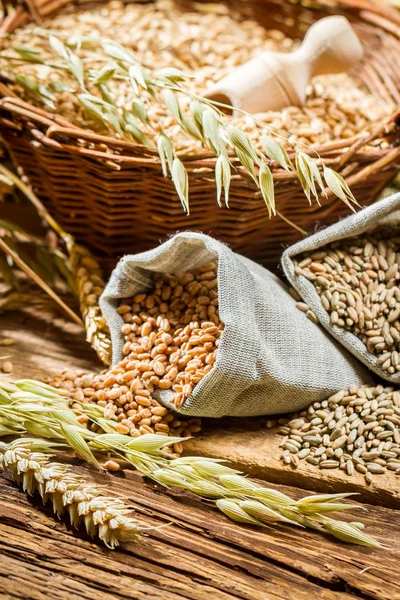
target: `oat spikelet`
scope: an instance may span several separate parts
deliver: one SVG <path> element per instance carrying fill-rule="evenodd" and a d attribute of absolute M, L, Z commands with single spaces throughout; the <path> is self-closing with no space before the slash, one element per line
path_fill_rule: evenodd
<path fill-rule="evenodd" d="M 71 242 L 68 247 L 70 262 L 75 277 L 81 313 L 85 324 L 86 332 L 86 339 L 96 351 L 101 361 L 106 365 L 110 365 L 111 361 L 111 342 L 109 329 L 105 320 L 101 313 L 99 305 L 99 298 L 103 291 L 105 286 L 101 269 L 98 263 L 87 249 L 80 245 Z"/>
<path fill-rule="evenodd" d="M 83 526 L 92 538 L 97 537 L 109 548 L 113 549 L 123 542 L 140 540 L 141 527 L 132 516 L 132 511 L 121 499 L 104 496 L 97 487 L 89 483 L 82 477 L 70 472 L 67 465 L 49 461 L 51 455 L 40 452 L 31 452 L 31 441 L 18 440 L 9 444 L 0 443 L 0 461 L 5 471 L 9 472 L 14 480 L 27 494 L 31 496 L 37 493 L 42 497 L 44 503 L 52 501 L 54 513 L 60 518 L 68 513 L 71 525 L 77 529 Z"/>
<path fill-rule="evenodd" d="M 170 459 L 160 453 L 171 440 L 160 440 L 159 436 L 149 434 L 130 441 L 127 436 L 105 434 L 96 436 L 89 444 L 123 457 L 146 476 L 168 488 L 184 490 L 206 499 L 232 520 L 237 522 L 261 526 L 275 522 L 281 522 L 312 529 L 324 533 L 328 533 L 343 541 L 370 547 L 381 547 L 380 543 L 372 537 L 362 532 L 360 526 L 330 518 L 329 514 L 358 508 L 356 505 L 337 502 L 352 495 L 351 493 L 325 494 L 316 494 L 296 501 L 280 491 L 268 488 L 244 476 L 241 472 L 231 468 L 221 460 L 198 456 L 188 456 Z"/>

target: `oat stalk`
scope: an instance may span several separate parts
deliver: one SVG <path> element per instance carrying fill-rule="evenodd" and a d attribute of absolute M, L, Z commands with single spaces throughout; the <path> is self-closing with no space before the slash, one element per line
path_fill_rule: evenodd
<path fill-rule="evenodd" d="M 136 438 L 111 432 L 113 428 L 112 422 L 105 422 L 100 407 L 92 407 L 90 418 L 109 433 L 99 434 L 88 430 L 77 422 L 75 413 L 68 408 L 68 399 L 61 397 L 56 389 L 34 381 L 22 380 L 14 384 L 0 384 L 0 417 L 5 426 L 18 430 L 19 435 L 24 430 L 31 434 L 66 442 L 84 459 L 93 462 L 95 452 L 107 452 L 123 458 L 145 475 L 165 487 L 187 491 L 210 501 L 227 516 L 235 521 L 260 526 L 273 522 L 280 522 L 297 525 L 330 534 L 344 541 L 366 546 L 379 547 L 379 542 L 362 532 L 359 525 L 331 518 L 330 513 L 351 509 L 355 506 L 339 502 L 351 494 L 338 494 L 316 495 L 304 498 L 296 502 L 284 493 L 267 488 L 249 479 L 220 460 L 203 457 L 168 458 L 166 447 L 183 439 L 149 434 Z"/>
<path fill-rule="evenodd" d="M 71 446 L 79 457 L 98 467 L 98 462 L 87 444 L 87 440 L 91 440 L 97 437 L 95 433 L 87 429 L 77 421 L 77 415 L 69 407 L 69 399 L 59 395 L 58 391 L 50 386 L 30 380 L 20 380 L 16 385 L 4 382 L 0 382 L 0 423 L 17 434 L 27 434 L 52 440 L 65 441 Z"/>
<path fill-rule="evenodd" d="M 117 434 L 107 434 L 96 437 L 90 444 L 123 457 L 145 475 L 165 487 L 187 491 L 210 501 L 222 512 L 232 520 L 242 523 L 261 526 L 278 522 L 312 529 L 332 535 L 345 542 L 371 547 L 381 547 L 380 543 L 360 530 L 360 525 L 331 518 L 331 513 L 359 508 L 354 505 L 335 502 L 351 495 L 347 493 L 337 494 L 315 495 L 296 501 L 279 491 L 265 487 L 245 477 L 242 473 L 227 466 L 223 460 L 200 457 L 185 457 L 169 459 L 162 456 L 162 449 L 172 442 L 167 439 L 157 440 L 157 435 L 149 434 L 131 441 Z"/>
<path fill-rule="evenodd" d="M 113 549 L 121 543 L 129 541 L 139 541 L 142 528 L 138 522 L 132 515 L 132 509 L 120 499 L 104 495 L 103 491 L 79 475 L 72 473 L 68 465 L 50 461 L 51 457 L 47 452 L 55 446 L 40 440 L 20 439 L 7 444 L 0 442 L 0 462 L 5 472 L 10 473 L 14 481 L 30 496 L 37 494 L 42 498 L 44 505 L 48 502 L 52 503 L 54 513 L 61 519 L 67 514 L 72 526 L 77 529 L 84 528 L 92 538 L 99 538 L 108 548 Z"/>
<path fill-rule="evenodd" d="M 291 173 L 299 181 L 311 205 L 313 196 L 318 203 L 320 191 L 325 195 L 325 186 L 352 209 L 356 201 L 343 178 L 331 168 L 327 168 L 318 154 L 316 160 L 302 149 L 308 146 L 291 142 L 243 110 L 239 112 L 252 119 L 259 133 L 259 147 L 221 111 L 232 107 L 191 93 L 184 85 L 190 76 L 175 68 L 167 68 L 152 72 L 141 65 L 130 50 L 112 40 L 87 38 L 85 44 L 102 52 L 95 58 L 96 68 L 90 68 L 90 59 L 80 57 L 82 50 L 78 44 L 74 51 L 57 36 L 37 28 L 34 32 L 43 39 L 42 47 L 16 47 L 14 59 L 29 64 L 42 64 L 61 73 L 64 79 L 47 86 L 32 75 L 18 74 L 18 84 L 23 87 L 28 95 L 45 104 L 49 110 L 55 110 L 57 93 L 75 93 L 86 117 L 115 137 L 158 149 L 164 175 L 170 175 L 185 212 L 189 214 L 189 179 L 187 171 L 175 149 L 173 139 L 161 130 L 157 122 L 151 122 L 146 107 L 156 100 L 166 106 L 185 136 L 200 142 L 216 156 L 215 174 L 218 205 L 223 192 L 227 207 L 232 173 L 238 166 L 252 178 L 267 206 L 269 217 L 280 215 L 275 207 L 273 173 L 269 167 L 279 167 Z M 122 80 L 129 82 L 134 97 L 131 106 L 119 107 L 111 84 Z M 295 166 L 291 161 L 285 148 L 276 138 L 281 138 L 295 149 Z M 181 95 L 191 100 L 189 109 L 183 109 L 180 102 Z M 3 52 L 0 56 L 9 66 L 14 58 Z M 148 135 L 157 132 L 156 145 Z M 105 63 L 102 68 L 98 69 L 98 63 Z"/>

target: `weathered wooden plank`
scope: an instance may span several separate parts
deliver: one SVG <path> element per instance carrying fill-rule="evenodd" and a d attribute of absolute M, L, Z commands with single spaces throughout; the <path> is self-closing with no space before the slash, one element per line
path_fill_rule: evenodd
<path fill-rule="evenodd" d="M 282 464 L 279 458 L 280 454 L 279 443 L 281 438 L 275 431 L 266 429 L 264 417 L 257 419 L 235 419 L 203 420 L 203 431 L 185 444 L 185 452 L 227 459 L 241 469 L 259 478 L 314 490 L 330 492 L 341 491 L 352 491 L 360 493 L 364 501 L 390 506 L 400 506 L 400 479 L 392 473 L 375 476 L 373 485 L 367 486 L 362 475 L 356 472 L 351 478 L 339 470 L 319 470 L 303 461 L 296 470 Z M 53 321 L 25 316 L 22 324 L 18 313 L 0 316 L 0 326 L 1 336 L 12 336 L 16 340 L 15 346 L 0 348 L 0 357 L 3 352 L 11 355 L 11 359 L 14 364 L 14 371 L 9 378 L 34 377 L 59 372 L 65 368 L 92 370 L 98 370 L 102 368 L 94 353 L 85 342 L 84 334 L 77 325 L 67 323 L 61 318 Z"/>
<path fill-rule="evenodd" d="M 226 419 L 221 424 L 213 420 L 204 421 L 202 432 L 185 443 L 185 454 L 201 455 L 206 451 L 208 456 L 227 459 L 238 468 L 254 476 L 273 482 L 302 487 L 311 490 L 329 492 L 347 491 L 359 493 L 362 499 L 367 502 L 392 507 L 400 507 L 400 478 L 392 472 L 376 475 L 371 485 L 366 485 L 364 476 L 356 471 L 351 477 L 339 469 L 318 469 L 302 460 L 296 470 L 280 461 L 281 450 L 279 446 L 282 440 L 276 429 L 265 429 L 265 418 L 259 419 Z"/>
<path fill-rule="evenodd" d="M 299 600 L 304 599 L 311 589 L 320 592 L 316 584 L 310 586 L 306 580 L 279 567 L 273 567 L 277 590 L 270 590 L 272 581 L 250 575 L 240 566 L 241 559 L 249 561 L 241 552 L 233 550 L 236 559 L 228 568 L 226 557 L 230 550 L 227 545 L 219 551 L 220 560 L 207 557 L 203 543 L 197 543 L 201 558 L 188 540 L 186 531 L 170 533 L 166 530 L 153 538 L 151 534 L 140 546 L 131 544 L 125 546 L 124 552 L 111 552 L 84 539 L 76 538 L 59 522 L 52 531 L 49 527 L 49 516 L 31 511 L 29 517 L 36 520 L 27 525 L 24 508 L 20 503 L 16 512 L 14 501 L 9 510 L 13 516 L 7 515 L 7 504 L 0 504 L 6 514 L 2 516 L 6 523 L 0 526 L 5 542 L 0 543 L 0 553 L 6 554 L 14 576 L 15 588 L 21 583 L 20 570 L 13 563 L 29 561 L 29 573 L 38 583 L 50 573 L 68 581 L 67 590 L 71 588 L 73 578 L 75 594 L 81 598 L 81 585 L 85 590 L 84 598 L 91 597 L 89 590 L 95 591 L 99 598 L 115 597 L 120 598 L 142 597 L 161 598 L 185 598 L 202 599 L 207 594 L 219 600 L 234 598 L 261 600 L 271 591 L 270 599 L 286 597 L 285 590 L 294 589 Z M 332 593 L 328 590 L 321 598 L 331 599 L 347 598 L 347 595 Z M 265 574 L 271 573 L 271 567 L 255 559 L 260 573 L 265 565 Z M 160 525 L 165 517 L 161 512 L 161 518 L 149 520 L 149 524 Z M 69 596 L 57 593 L 57 587 L 49 597 L 64 598 Z M 186 548 L 179 545 L 179 541 L 183 536 Z M 4 569 L 8 567 L 2 557 L 1 564 Z M 201 537 L 201 530 L 194 537 Z M 219 545 L 212 541 L 213 546 Z"/>
<path fill-rule="evenodd" d="M 162 598 L 185 598 L 202 599 L 209 595 L 212 599 L 242 598 L 246 600 L 304 600 L 313 597 L 323 600 L 348 600 L 357 597 L 379 600 L 399 600 L 397 567 L 400 556 L 400 523 L 389 509 L 374 507 L 360 517 L 365 521 L 369 532 L 390 545 L 390 549 L 375 550 L 346 545 L 314 532 L 283 526 L 260 529 L 241 526 L 231 522 L 209 505 L 185 494 L 165 492 L 153 484 L 143 482 L 141 476 L 127 471 L 124 476 L 100 476 L 108 478 L 110 491 L 130 498 L 140 518 L 150 526 L 168 525 L 164 529 L 149 530 L 147 538 L 140 544 L 126 544 L 123 551 L 111 552 L 69 529 L 64 523 L 55 520 L 48 509 L 37 510 L 13 484 L 3 480 L 0 485 L 0 576 L 7 579 L 0 587 L 14 598 L 24 598 L 28 575 L 32 584 L 29 598 L 40 599 L 39 591 L 44 585 L 48 598 L 67 598 L 73 593 L 79 598 Z M 295 496 L 305 492 L 280 486 L 282 490 Z M 81 472 L 89 473 L 87 469 L 77 468 Z M 100 475 L 90 473 L 94 480 Z"/>
<path fill-rule="evenodd" d="M 382 550 L 374 550 L 345 545 L 335 541 L 331 537 L 315 536 L 315 532 L 294 529 L 283 526 L 267 527 L 263 530 L 246 527 L 239 527 L 194 499 L 190 503 L 191 510 L 186 512 L 187 498 L 185 494 L 170 493 L 175 502 L 166 502 L 164 489 L 157 499 L 151 494 L 151 510 L 169 515 L 180 523 L 184 521 L 191 529 L 195 526 L 206 530 L 212 538 L 243 548 L 253 556 L 260 556 L 280 565 L 284 564 L 288 569 L 305 574 L 326 585 L 335 586 L 342 580 L 347 582 L 345 589 L 354 587 L 357 592 L 379 598 L 381 594 L 400 598 L 398 583 L 399 579 L 396 569 L 400 547 L 400 519 L 396 518 L 398 513 L 389 509 L 378 507 L 372 507 L 366 512 L 354 511 L 351 518 L 363 519 L 368 531 L 390 547 L 390 551 Z M 129 496 L 136 505 L 148 507 L 148 487 L 140 488 L 139 494 L 136 486 L 130 485 Z M 296 498 L 305 495 L 304 490 L 282 486 L 273 486 Z M 123 494 L 127 492 L 126 482 L 118 481 L 118 488 Z M 368 571 L 361 578 L 358 573 L 367 567 Z M 210 555 L 211 549 L 205 548 L 206 556 Z M 127 476 L 128 482 L 132 476 L 129 472 Z M 177 501 L 182 505 L 176 508 Z M 208 517 L 203 511 L 207 508 Z"/>
<path fill-rule="evenodd" d="M 7 379 L 26 378 L 30 377 L 34 378 L 60 372 L 68 367 L 87 370 L 101 370 L 102 366 L 98 360 L 95 353 L 86 342 L 84 330 L 76 324 L 66 321 L 61 317 L 55 318 L 51 315 L 42 314 L 35 310 L 28 313 L 11 312 L 0 315 L 0 338 L 12 338 L 16 341 L 13 346 L 0 347 L 0 357 L 8 355 L 14 366 L 13 372 Z M 6 378 L 1 373 L 0 378 Z"/>

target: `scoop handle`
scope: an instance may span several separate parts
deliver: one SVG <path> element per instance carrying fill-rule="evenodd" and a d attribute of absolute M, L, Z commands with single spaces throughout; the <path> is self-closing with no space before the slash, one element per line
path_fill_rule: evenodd
<path fill-rule="evenodd" d="M 322 19 L 314 23 L 308 30 L 302 44 L 298 50 L 291 56 L 304 64 L 308 64 L 310 69 L 309 74 L 312 77 L 319 75 L 338 73 L 350 70 L 363 57 L 363 49 L 360 41 L 347 19 L 342 16 L 330 16 Z"/>
<path fill-rule="evenodd" d="M 351 69 L 364 55 L 362 45 L 347 19 L 342 16 L 331 16 L 319 20 L 310 27 L 300 47 L 291 53 L 264 52 L 234 70 L 206 91 L 205 97 L 232 106 L 234 117 L 238 116 L 237 108 L 252 113 L 266 112 L 270 110 L 279 110 L 290 105 L 302 105 L 305 100 L 307 86 L 313 76 L 345 72 Z"/>

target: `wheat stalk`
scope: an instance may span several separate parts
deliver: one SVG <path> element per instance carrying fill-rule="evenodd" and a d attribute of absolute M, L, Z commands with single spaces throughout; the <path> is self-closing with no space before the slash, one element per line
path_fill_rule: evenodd
<path fill-rule="evenodd" d="M 73 237 L 64 231 L 50 214 L 30 187 L 26 185 L 23 181 L 3 165 L 0 163 L 0 172 L 14 183 L 24 194 L 36 208 L 39 214 L 64 242 L 67 249 L 74 282 L 70 281 L 72 289 L 76 290 L 84 323 L 68 309 L 59 297 L 52 291 L 51 297 L 56 296 L 57 303 L 65 309 L 73 320 L 84 326 L 86 330 L 87 340 L 95 350 L 104 364 L 109 365 L 111 361 L 111 344 L 109 330 L 99 308 L 99 298 L 105 286 L 100 265 L 87 249 L 76 243 Z M 41 286 L 50 296 L 48 288 Z M 32 276 L 29 271 L 28 275 Z"/>
<path fill-rule="evenodd" d="M 169 458 L 165 448 L 183 439 L 149 434 L 136 438 L 115 433 L 112 422 L 105 420 L 99 407 L 91 407 L 90 418 L 107 433 L 101 434 L 90 431 L 77 422 L 75 413 L 68 408 L 68 399 L 61 397 L 57 390 L 47 385 L 24 379 L 14 384 L 0 384 L 1 399 L 0 408 L 0 418 L 3 426 L 13 430 L 20 435 L 25 431 L 34 435 L 67 442 L 82 459 L 97 464 L 94 452 L 107 452 L 123 458 L 146 476 L 166 487 L 188 491 L 213 502 L 217 508 L 230 518 L 236 521 L 259 526 L 275 521 L 298 525 L 333 535 L 341 540 L 366 546 L 379 547 L 379 542 L 361 531 L 362 525 L 333 519 L 329 516 L 332 512 L 347 510 L 355 506 L 334 501 L 342 499 L 352 494 L 338 494 L 316 495 L 304 498 L 297 502 L 281 492 L 261 486 L 217 459 L 198 457 Z"/>
<path fill-rule="evenodd" d="M 128 507 L 122 500 L 104 495 L 100 489 L 87 481 L 83 477 L 71 472 L 67 465 L 54 462 L 50 462 L 51 455 L 36 450 L 49 449 L 50 445 L 41 440 L 20 439 L 7 444 L 0 442 L 0 461 L 5 471 L 10 473 L 14 481 L 29 495 L 39 494 L 45 505 L 49 500 L 52 504 L 54 513 L 61 519 L 67 512 L 72 526 L 77 529 L 84 527 L 89 535 L 93 538 L 97 537 L 109 548 L 113 549 L 123 542 L 139 540 L 142 529 L 137 520 L 132 517 L 132 508 Z"/>

